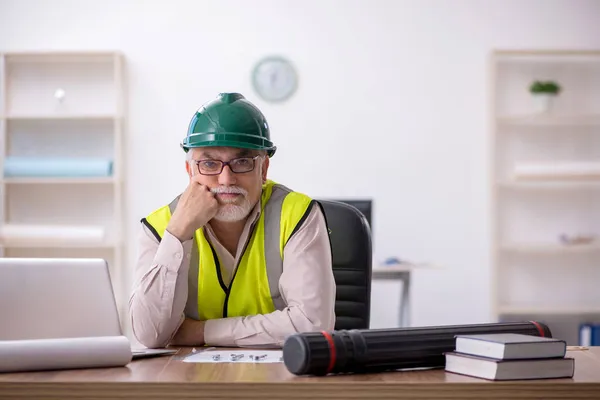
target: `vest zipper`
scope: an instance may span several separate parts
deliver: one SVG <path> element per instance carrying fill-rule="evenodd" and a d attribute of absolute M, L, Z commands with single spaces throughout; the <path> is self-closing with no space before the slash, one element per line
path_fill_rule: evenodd
<path fill-rule="evenodd" d="M 224 290 L 226 294 L 228 290 L 223 280 L 220 268 L 220 262 L 217 255 L 215 250 L 210 242 L 208 242 L 209 245 L 212 251 L 214 261 L 215 261 L 216 270 L 219 283 L 222 289 L 223 290 Z"/>
<path fill-rule="evenodd" d="M 226 295 L 223 308 L 223 318 L 227 318 L 228 310 L 228 303 L 232 287 L 236 276 L 239 269 L 239 265 L 244 255 L 248 245 L 254 233 L 254 229 L 256 224 L 253 224 L 248 235 L 248 237 L 245 243 L 240 257 L 238 261 L 235 266 L 234 273 L 230 282 L 229 286 L 226 291 Z M 220 268 L 219 271 L 220 274 Z"/>

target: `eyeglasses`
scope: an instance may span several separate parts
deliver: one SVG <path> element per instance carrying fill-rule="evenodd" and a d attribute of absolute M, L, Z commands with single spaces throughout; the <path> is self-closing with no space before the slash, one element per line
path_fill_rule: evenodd
<path fill-rule="evenodd" d="M 254 157 L 242 157 L 233 159 L 229 161 L 213 160 L 212 159 L 200 160 L 195 161 L 199 173 L 203 175 L 220 175 L 226 165 L 228 165 L 231 171 L 235 173 L 246 173 L 252 171 L 255 167 L 256 159 L 261 158 L 261 154 Z"/>

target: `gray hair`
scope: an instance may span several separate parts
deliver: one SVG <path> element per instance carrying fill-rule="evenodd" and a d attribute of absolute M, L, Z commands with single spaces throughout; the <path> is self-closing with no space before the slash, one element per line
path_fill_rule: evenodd
<path fill-rule="evenodd" d="M 194 150 L 190 148 L 186 153 L 186 160 L 187 162 L 191 162 L 193 159 L 192 155 L 193 151 L 191 150 Z"/>

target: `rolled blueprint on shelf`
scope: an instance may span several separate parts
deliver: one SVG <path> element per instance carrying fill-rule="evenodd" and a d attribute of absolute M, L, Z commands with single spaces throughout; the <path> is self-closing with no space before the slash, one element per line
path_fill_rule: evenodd
<path fill-rule="evenodd" d="M 551 163 L 519 163 L 514 166 L 514 175 L 516 179 L 561 179 L 578 178 L 582 179 L 587 178 L 600 178 L 600 163 L 596 162 L 555 162 Z"/>
<path fill-rule="evenodd" d="M 7 157 L 4 162 L 4 173 L 5 177 L 107 177 L 112 175 L 113 162 L 109 159 L 95 158 L 51 158 L 29 157 Z"/>
<path fill-rule="evenodd" d="M 105 337 L 94 337 L 51 339 L 19 340 L 0 340 L 0 372 L 18 372 L 85 368 L 108 367 L 119 367 L 127 365 L 132 359 L 131 344 L 126 336 L 107 336 Z"/>
<path fill-rule="evenodd" d="M 105 239 L 105 231 L 103 227 L 99 226 L 80 226 L 58 225 L 39 225 L 17 224 L 0 225 L 0 241 L 11 244 L 15 243 L 32 244 L 39 242 L 46 244 L 77 243 L 95 244 L 102 243 Z"/>

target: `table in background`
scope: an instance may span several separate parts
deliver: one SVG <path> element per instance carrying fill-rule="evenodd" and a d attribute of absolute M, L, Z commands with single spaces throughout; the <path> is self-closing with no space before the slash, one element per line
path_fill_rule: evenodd
<path fill-rule="evenodd" d="M 371 399 L 375 398 L 400 399 L 431 398 L 436 399 L 542 399 L 556 398 L 565 399 L 600 398 L 600 346 L 588 350 L 567 352 L 567 356 L 575 358 L 575 377 L 571 379 L 493 382 L 445 372 L 443 369 L 318 377 L 300 377 L 290 374 L 282 363 L 271 364 L 229 363 L 185 363 L 180 359 L 191 350 L 183 347 L 176 356 L 137 360 L 124 367 L 80 370 L 0 374 L 0 398 L 59 399 L 116 399 L 134 398 L 147 399 L 217 398 L 221 399 L 236 398 L 285 399 Z"/>
<path fill-rule="evenodd" d="M 384 265 L 377 266 L 372 269 L 372 280 L 399 280 L 402 282 L 402 286 L 399 309 L 399 327 L 410 327 L 410 321 L 411 287 L 411 275 L 414 271 L 438 269 L 438 267 L 434 267 L 428 264 L 422 264 L 400 263 L 402 264 Z"/>

